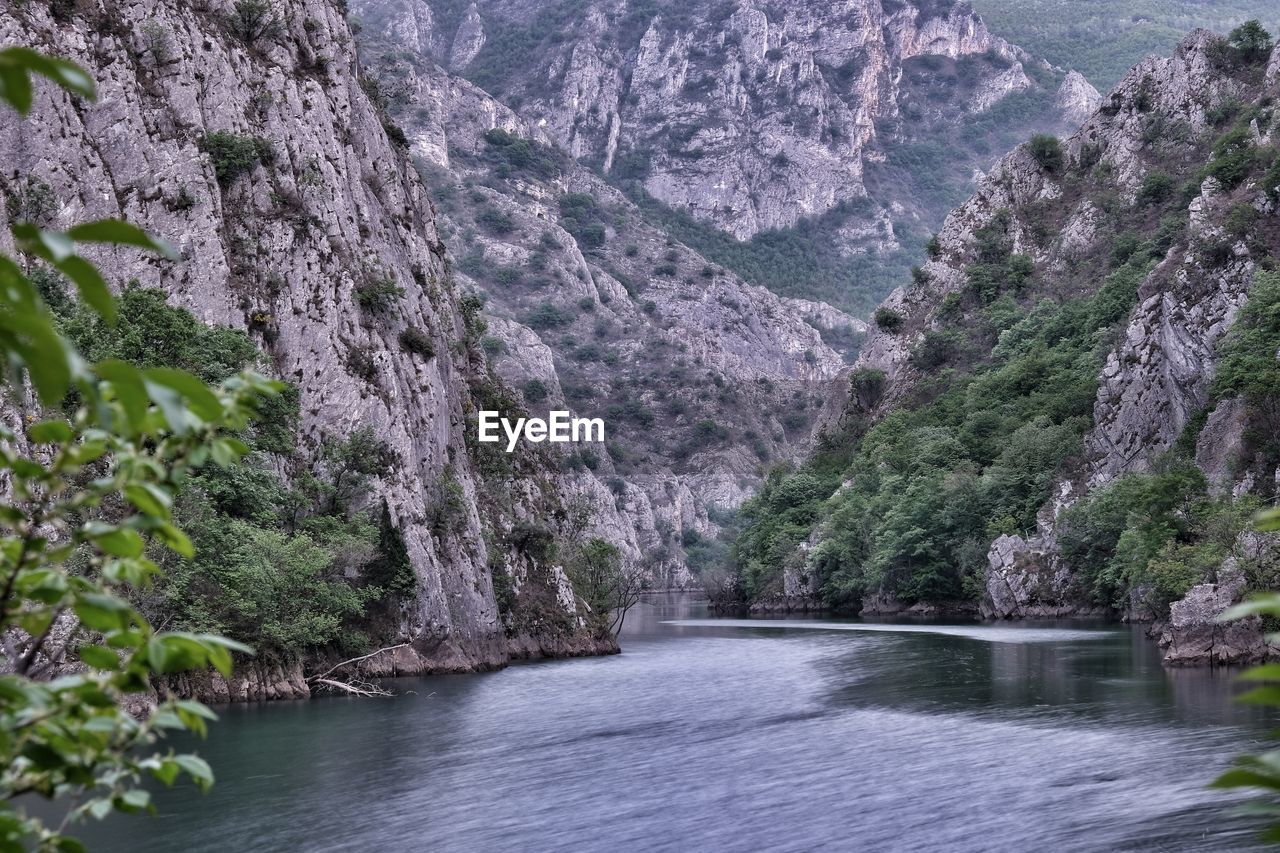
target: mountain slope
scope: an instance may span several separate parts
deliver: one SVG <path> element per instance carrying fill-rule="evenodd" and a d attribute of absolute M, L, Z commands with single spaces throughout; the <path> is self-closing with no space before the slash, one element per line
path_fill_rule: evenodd
<path fill-rule="evenodd" d="M 366 40 L 362 50 L 387 102 L 401 104 L 397 113 L 436 201 L 441 228 L 459 283 L 484 295 L 488 334 L 484 341 L 499 371 L 522 395 L 530 411 L 561 407 L 606 419 L 610 443 L 567 455 L 565 475 L 590 484 L 617 510 L 599 515 L 596 532 L 622 545 L 659 588 L 690 584 L 686 563 L 700 541 L 719 531 L 713 519 L 736 507 L 758 487 L 762 464 L 792 457 L 806 445 L 829 383 L 840 373 L 866 325 L 825 304 L 780 298 L 715 265 L 651 225 L 624 195 L 557 149 L 542 131 L 472 85 L 386 41 Z"/>
<path fill-rule="evenodd" d="M 674 233 L 715 261 L 787 295 L 826 299 L 841 308 L 868 308 L 881 297 L 884 266 L 906 271 L 906 254 L 960 197 L 972 171 L 1032 131 L 1060 126 L 1063 111 L 1089 109 L 1097 96 L 1083 80 L 1074 80 L 1054 99 L 1062 74 L 991 34 L 965 3 L 882 3 L 876 0 L 782 6 L 732 1 L 703 7 L 662 3 L 557 1 L 537 4 L 367 1 L 356 6 L 368 29 L 439 63 L 488 90 L 579 161 L 594 167 L 657 216 L 672 208 L 693 216 Z M 823 252 L 815 269 L 809 231 L 837 250 Z M 698 232 L 698 221 L 735 238 L 724 244 Z"/>
<path fill-rule="evenodd" d="M 1276 459 L 1273 435 L 1257 427 L 1270 404 L 1238 379 L 1214 382 L 1215 365 L 1241 360 L 1242 343 L 1229 332 L 1252 291 L 1264 294 L 1280 243 L 1272 98 L 1280 81 L 1280 56 L 1230 47 L 1221 36 L 1198 30 L 1168 59 L 1151 59 L 1134 68 L 1079 131 L 1063 142 L 1041 138 L 1003 158 L 971 199 L 948 217 L 917 280 L 886 299 L 851 377 L 854 393 L 841 422 L 832 425 L 823 451 L 794 474 L 774 476 L 760 497 L 748 504 L 737 550 L 744 590 L 762 605 L 796 606 L 819 596 L 828 604 L 875 610 L 952 606 L 1001 617 L 1114 611 L 1140 618 L 1161 617 L 1200 581 L 1219 578 L 1225 564 L 1245 566 L 1249 584 L 1265 583 L 1268 562 L 1242 530 L 1252 504 L 1273 499 Z"/>

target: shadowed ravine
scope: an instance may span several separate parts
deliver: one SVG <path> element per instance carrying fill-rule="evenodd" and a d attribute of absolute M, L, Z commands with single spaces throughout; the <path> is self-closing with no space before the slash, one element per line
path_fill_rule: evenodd
<path fill-rule="evenodd" d="M 1225 800 L 1203 788 L 1229 755 L 1264 735 L 1264 720 L 1232 702 L 1229 672 L 1161 669 L 1155 648 L 1135 629 L 1115 626 L 935 626 L 708 619 L 701 605 L 675 599 L 642 605 L 629 619 L 622 656 L 516 666 L 491 674 L 396 681 L 401 697 L 385 700 L 338 699 L 227 708 L 202 749 L 220 780 L 206 798 L 186 789 L 159 795 L 160 818 L 115 818 L 94 838 L 100 850 L 691 850 L 1191 850 L 1248 849 L 1252 831 L 1220 809 Z"/>

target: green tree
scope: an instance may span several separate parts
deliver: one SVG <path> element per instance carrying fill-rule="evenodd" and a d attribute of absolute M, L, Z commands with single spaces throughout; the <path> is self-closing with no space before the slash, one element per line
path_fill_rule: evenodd
<path fill-rule="evenodd" d="M 1256 19 L 1247 21 L 1230 32 L 1228 38 L 1228 43 L 1236 50 L 1242 61 L 1249 64 L 1264 62 L 1269 58 L 1273 45 L 1271 34 Z"/>
<path fill-rule="evenodd" d="M 204 731 L 213 714 L 199 703 L 165 698 L 149 714 L 137 719 L 124 709 L 130 695 L 149 692 L 152 677 L 211 665 L 229 677 L 232 651 L 249 649 L 214 635 L 156 631 L 130 603 L 130 594 L 150 583 L 159 570 L 147 554 L 148 546 L 191 555 L 191 543 L 172 521 L 173 494 L 187 472 L 208 462 L 231 464 L 246 448 L 230 432 L 245 428 L 257 398 L 280 387 L 252 373 L 238 374 L 212 389 L 191 374 L 168 367 L 137 368 L 116 358 L 87 362 L 61 333 L 24 266 L 42 262 L 73 281 L 83 302 L 107 323 L 116 321 L 117 307 L 99 271 L 78 252 L 81 244 L 107 243 L 165 252 L 167 248 L 124 221 L 101 220 L 56 233 L 19 220 L 11 227 L 21 259 L 0 255 L 0 345 L 15 391 L 27 382 L 35 397 L 22 434 L 0 427 L 0 464 L 10 484 L 0 510 L 0 654 L 4 658 L 0 680 L 0 848 L 75 851 L 84 847 L 63 830 L 78 820 L 149 809 L 151 797 L 140 785 L 145 776 L 171 785 L 182 772 L 204 788 L 213 781 L 209 766 L 196 756 L 155 751 L 156 740 L 168 730 Z M 42 75 L 83 99 L 94 98 L 93 81 L 74 64 L 19 47 L 0 50 L 0 98 L 21 115 L 31 109 L 34 75 Z M 54 827 L 27 810 L 22 799 L 32 795 L 61 801 L 66 818 Z M 47 416 L 64 404 L 73 409 L 65 416 Z"/>
<path fill-rule="evenodd" d="M 643 585 L 639 571 L 626 565 L 618 548 L 608 541 L 593 537 L 578 547 L 569 562 L 568 573 L 575 590 L 589 606 L 602 626 L 606 626 L 611 634 L 620 631 L 628 611 L 638 600 Z"/>

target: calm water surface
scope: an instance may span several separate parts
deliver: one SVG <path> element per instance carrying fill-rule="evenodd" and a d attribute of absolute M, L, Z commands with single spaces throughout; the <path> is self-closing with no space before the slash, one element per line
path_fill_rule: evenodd
<path fill-rule="evenodd" d="M 1203 789 L 1232 753 L 1263 743 L 1267 720 L 1232 702 L 1229 673 L 1162 669 L 1154 646 L 1129 626 L 885 625 L 826 621 L 713 619 L 695 602 L 665 599 L 644 604 L 629 617 L 622 656 L 523 665 L 490 674 L 397 680 L 395 699 L 332 699 L 226 708 L 200 752 L 214 765 L 219 782 L 207 797 L 189 788 L 159 792 L 160 817 L 122 817 L 80 833 L 102 851 L 804 851 L 1170 851 L 1250 849 L 1252 829 L 1229 815 L 1230 798 Z"/>

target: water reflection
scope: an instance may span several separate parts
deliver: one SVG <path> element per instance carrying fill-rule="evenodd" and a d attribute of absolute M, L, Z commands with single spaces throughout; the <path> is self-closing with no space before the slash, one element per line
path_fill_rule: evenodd
<path fill-rule="evenodd" d="M 859 626 L 786 620 L 708 620 L 703 605 L 665 596 L 644 602 L 628 617 L 621 657 L 520 665 L 492 674 L 398 681 L 395 700 L 324 700 L 227 709 L 202 751 L 218 771 L 219 783 L 207 798 L 186 790 L 160 793 L 161 819 L 113 819 L 93 841 L 104 851 L 312 850 L 573 851 L 668 850 L 1171 850 L 1244 849 L 1252 843 L 1248 826 L 1221 817 L 1223 797 L 1202 786 L 1265 722 L 1249 709 L 1229 703 L 1230 685 L 1222 672 L 1162 669 L 1154 647 L 1133 628 L 1109 626 Z"/>

